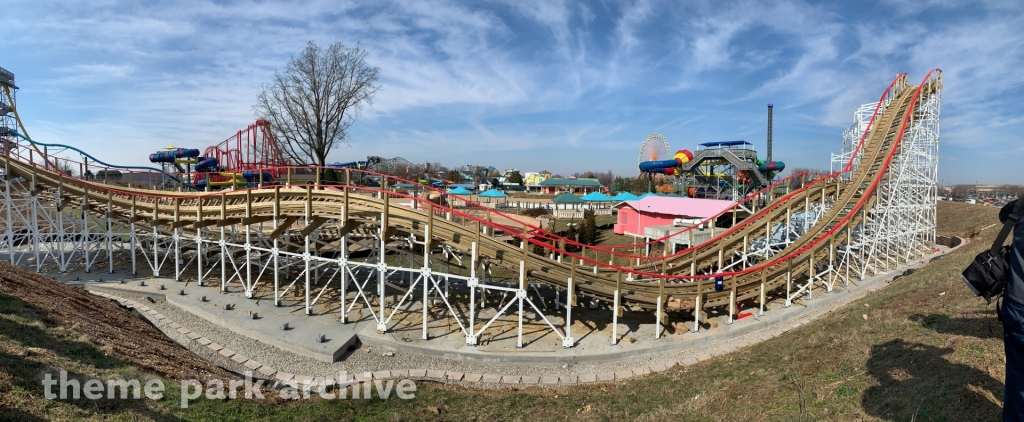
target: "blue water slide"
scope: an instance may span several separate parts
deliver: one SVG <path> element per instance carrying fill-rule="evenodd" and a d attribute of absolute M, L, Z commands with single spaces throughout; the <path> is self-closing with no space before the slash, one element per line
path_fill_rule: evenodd
<path fill-rule="evenodd" d="M 213 157 L 199 157 L 195 166 L 195 171 L 201 173 L 214 172 L 218 171 L 218 160 Z"/>
<path fill-rule="evenodd" d="M 150 167 L 138 166 L 125 166 L 113 165 L 102 161 L 79 149 L 71 146 L 60 144 L 51 144 L 34 141 L 26 137 L 17 131 L 9 130 L 8 134 L 14 135 L 36 145 L 60 148 L 66 148 L 75 151 L 101 165 L 111 168 L 142 170 L 148 170 L 160 173 L 169 178 L 177 183 L 181 183 L 180 179 L 159 169 Z M 186 187 L 199 190 L 188 184 L 182 184 Z"/>
<path fill-rule="evenodd" d="M 197 149 L 178 148 L 166 151 L 160 151 L 150 155 L 149 158 L 151 162 L 158 163 L 173 163 L 179 159 L 186 159 L 199 157 L 200 151 Z"/>
<path fill-rule="evenodd" d="M 669 159 L 667 160 L 651 161 L 641 162 L 639 165 L 639 170 L 643 172 L 652 172 L 659 173 L 663 171 L 667 168 L 672 168 L 680 165 L 676 159 Z"/>
<path fill-rule="evenodd" d="M 259 182 L 258 178 L 262 175 L 262 181 L 267 182 L 273 179 L 269 172 L 261 172 L 257 170 L 246 170 L 242 172 L 242 177 L 248 182 Z"/>

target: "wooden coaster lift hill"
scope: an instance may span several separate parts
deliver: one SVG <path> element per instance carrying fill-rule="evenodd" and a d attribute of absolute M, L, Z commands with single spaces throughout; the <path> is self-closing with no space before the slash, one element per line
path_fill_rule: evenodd
<path fill-rule="evenodd" d="M 935 70 L 918 85 L 907 84 L 907 74 L 898 75 L 884 93 L 867 122 L 850 144 L 854 149 L 840 171 L 826 175 L 793 175 L 804 180 L 802 188 L 773 195 L 773 186 L 789 186 L 789 177 L 740 201 L 722 217 L 735 223 L 728 229 L 716 228 L 711 240 L 671 255 L 630 254 L 628 247 L 582 247 L 581 252 L 567 253 L 560 249 L 573 242 L 479 205 L 456 209 L 382 189 L 347 184 L 365 171 L 346 169 L 341 184 L 315 183 L 302 185 L 292 184 L 293 167 L 274 170 L 286 175 L 280 183 L 220 192 L 172 192 L 129 188 L 102 181 L 69 177 L 53 169 L 61 167 L 21 139 L 8 140 L 1 158 L 6 177 L 0 250 L 14 263 L 33 255 L 37 269 L 49 258 L 64 270 L 81 262 L 87 271 L 105 259 L 113 273 L 116 252 L 130 254 L 133 273 L 145 261 L 155 277 L 172 269 L 176 280 L 191 270 L 200 284 L 240 285 L 250 299 L 272 293 L 275 304 L 280 304 L 288 291 L 302 291 L 302 304 L 309 315 L 318 301 L 340 300 L 342 323 L 357 303 L 371 314 L 380 332 L 387 332 L 398 308 L 418 300 L 423 312 L 423 339 L 428 338 L 429 309 L 446 309 L 455 318 L 468 343 L 473 346 L 499 315 L 517 314 L 521 348 L 523 316 L 528 313 L 558 334 L 564 347 L 576 345 L 570 329 L 576 298 L 596 299 L 611 306 L 614 331 L 624 305 L 654 311 L 660 337 L 670 311 L 682 311 L 698 331 L 712 309 L 734 320 L 742 300 L 757 304 L 761 313 L 769 296 L 785 298 L 785 307 L 802 297 L 894 268 L 931 253 L 935 245 L 934 220 L 941 71 Z M 488 321 L 476 321 L 487 293 L 510 296 Z M 494 278 L 495 273 L 514 274 L 511 280 Z M 792 218 L 801 212 L 805 219 L 797 225 Z M 384 176 L 387 185 L 402 181 Z M 557 325 L 544 312 L 562 319 Z"/>

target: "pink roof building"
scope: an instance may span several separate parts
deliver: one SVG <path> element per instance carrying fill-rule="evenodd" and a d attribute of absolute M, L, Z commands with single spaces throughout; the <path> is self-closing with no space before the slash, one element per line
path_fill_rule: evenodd
<path fill-rule="evenodd" d="M 621 202 L 615 205 L 618 210 L 618 218 L 614 228 L 614 233 L 640 236 L 644 236 L 646 227 L 672 224 L 676 218 L 698 218 L 703 219 L 714 216 L 728 209 L 733 205 L 732 201 L 723 200 L 688 198 L 656 196 L 652 195 L 639 200 Z"/>

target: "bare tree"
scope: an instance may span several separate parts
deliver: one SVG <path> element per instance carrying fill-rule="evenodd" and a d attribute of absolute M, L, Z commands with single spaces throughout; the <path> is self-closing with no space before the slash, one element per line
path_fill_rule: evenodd
<path fill-rule="evenodd" d="M 72 177 L 75 177 L 78 170 L 76 163 L 74 163 L 68 160 L 61 161 L 58 159 L 53 160 L 56 162 L 57 168 L 60 172 Z"/>
<path fill-rule="evenodd" d="M 794 178 L 789 181 L 790 189 L 799 189 L 805 184 L 815 179 L 819 176 L 809 175 L 806 176 L 801 178 Z M 790 175 L 795 175 L 801 173 L 807 172 L 812 173 L 817 173 L 828 174 L 829 172 L 824 170 L 808 168 L 806 167 L 797 167 L 792 169 Z"/>
<path fill-rule="evenodd" d="M 328 152 L 343 142 L 348 144 L 348 130 L 355 121 L 365 104 L 372 104 L 373 95 L 381 88 L 377 84 L 379 69 L 366 64 L 367 51 L 360 46 L 346 47 L 340 42 L 334 42 L 324 50 L 311 40 L 300 54 L 289 62 L 284 72 L 276 72 L 273 81 L 260 89 L 254 110 L 259 117 L 269 120 L 286 157 L 298 163 L 309 163 L 325 166 Z"/>

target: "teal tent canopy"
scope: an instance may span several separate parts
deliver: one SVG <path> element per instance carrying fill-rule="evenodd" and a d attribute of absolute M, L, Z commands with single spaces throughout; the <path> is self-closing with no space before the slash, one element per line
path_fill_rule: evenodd
<path fill-rule="evenodd" d="M 583 203 L 584 201 L 580 198 L 571 193 L 565 192 L 553 198 L 552 202 L 557 204 L 568 203 Z"/>
<path fill-rule="evenodd" d="M 614 201 L 628 201 L 635 200 L 639 199 L 639 197 L 629 192 L 623 192 L 618 194 L 611 198 Z"/>
<path fill-rule="evenodd" d="M 448 194 L 455 195 L 472 195 L 472 192 L 462 187 L 458 187 L 449 191 L 448 190 Z"/>
<path fill-rule="evenodd" d="M 508 196 L 507 195 L 500 191 L 493 189 L 491 189 L 479 194 L 479 197 L 486 198 L 505 198 Z"/>
<path fill-rule="evenodd" d="M 609 202 L 613 200 L 605 195 L 599 192 L 593 192 L 586 195 L 579 199 L 584 201 L 591 202 Z"/>

